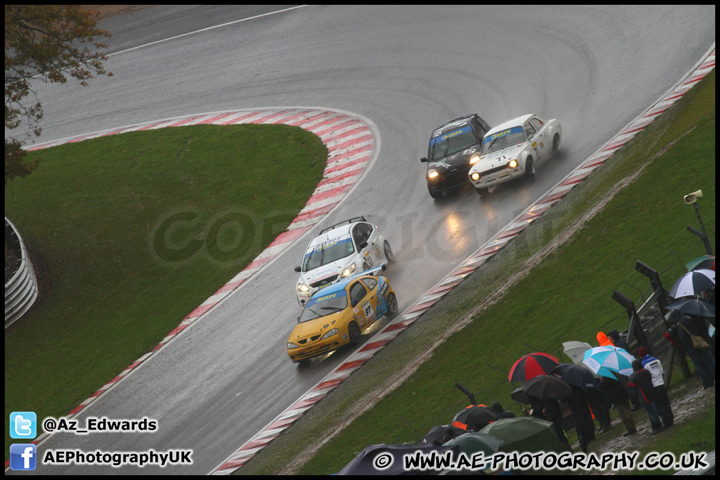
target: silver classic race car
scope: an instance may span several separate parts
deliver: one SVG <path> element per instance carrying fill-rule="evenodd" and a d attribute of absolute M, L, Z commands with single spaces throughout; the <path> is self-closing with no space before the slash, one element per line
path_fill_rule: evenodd
<path fill-rule="evenodd" d="M 535 165 L 550 157 L 551 153 L 559 149 L 562 134 L 562 130 L 558 120 L 552 119 L 546 121 L 537 115 L 529 114 L 511 120 L 491 129 L 483 138 L 478 160 L 474 162 L 468 173 L 469 179 L 480 195 L 486 194 L 489 188 L 520 177 L 532 177 L 535 173 Z"/>
<path fill-rule="evenodd" d="M 296 286 L 296 294 L 299 305 L 303 307 L 313 294 L 319 290 L 353 275 L 378 267 L 383 267 L 394 260 L 392 249 L 387 241 L 379 232 L 378 228 L 367 222 L 364 217 L 355 217 L 322 230 L 318 236 L 309 243 L 301 265 L 294 270 L 301 273 Z"/>

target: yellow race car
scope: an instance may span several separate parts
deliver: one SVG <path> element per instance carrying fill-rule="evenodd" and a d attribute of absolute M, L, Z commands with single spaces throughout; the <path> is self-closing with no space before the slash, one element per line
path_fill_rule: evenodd
<path fill-rule="evenodd" d="M 368 275 L 369 271 L 328 286 L 317 292 L 308 300 L 288 340 L 287 353 L 294 364 L 319 355 L 323 355 L 349 343 L 354 344 L 359 341 L 362 333 L 375 321 L 385 315 L 391 317 L 399 311 L 395 293 L 385 277 Z"/>

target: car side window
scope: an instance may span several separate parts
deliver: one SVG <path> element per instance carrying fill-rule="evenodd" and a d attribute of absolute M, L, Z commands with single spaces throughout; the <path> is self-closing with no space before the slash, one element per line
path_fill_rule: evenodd
<path fill-rule="evenodd" d="M 362 239 L 363 235 L 360 228 L 360 224 L 359 224 L 355 226 L 354 226 L 352 231 L 352 235 L 356 245 L 359 247 L 362 242 Z"/>
<path fill-rule="evenodd" d="M 353 232 L 353 236 L 355 240 L 358 247 L 358 249 L 363 242 L 367 242 L 372 233 L 373 228 L 369 225 L 364 223 L 359 223 L 354 227 Z"/>
<path fill-rule="evenodd" d="M 528 139 L 530 139 L 534 136 L 536 132 L 534 128 L 530 123 L 531 122 L 526 122 L 523 127 L 526 135 Z"/>
<path fill-rule="evenodd" d="M 478 138 L 482 139 L 487 132 L 483 127 L 477 117 L 473 117 L 471 121 L 472 124 L 477 134 Z"/>
<path fill-rule="evenodd" d="M 349 291 L 351 302 L 357 305 L 366 295 L 367 293 L 366 289 L 360 281 L 357 281 L 351 286 Z"/>
<path fill-rule="evenodd" d="M 540 131 L 544 123 L 538 118 L 536 117 L 534 117 L 530 119 L 530 122 L 535 129 L 536 131 Z"/>
<path fill-rule="evenodd" d="M 363 278 L 365 279 L 361 279 L 361 282 L 371 291 L 375 288 L 378 282 L 379 281 L 373 278 Z"/>

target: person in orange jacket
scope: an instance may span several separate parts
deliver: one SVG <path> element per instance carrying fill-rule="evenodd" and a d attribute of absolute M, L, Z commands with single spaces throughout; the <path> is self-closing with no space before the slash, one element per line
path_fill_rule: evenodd
<path fill-rule="evenodd" d="M 608 338 L 604 332 L 600 331 L 601 332 L 598 332 L 596 337 L 598 342 L 601 347 L 604 346 L 614 346 L 614 345 L 613 341 L 609 338 Z"/>

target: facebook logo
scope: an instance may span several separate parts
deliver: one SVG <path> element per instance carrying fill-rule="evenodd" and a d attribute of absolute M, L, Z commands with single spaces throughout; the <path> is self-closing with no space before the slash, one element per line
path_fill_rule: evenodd
<path fill-rule="evenodd" d="M 37 418 L 35 412 L 12 412 L 10 415 L 10 436 L 14 439 L 33 439 L 37 436 L 36 432 Z"/>
<path fill-rule="evenodd" d="M 36 470 L 36 445 L 29 443 L 31 444 L 11 444 L 10 449 L 10 466 L 11 470 L 22 471 Z"/>

